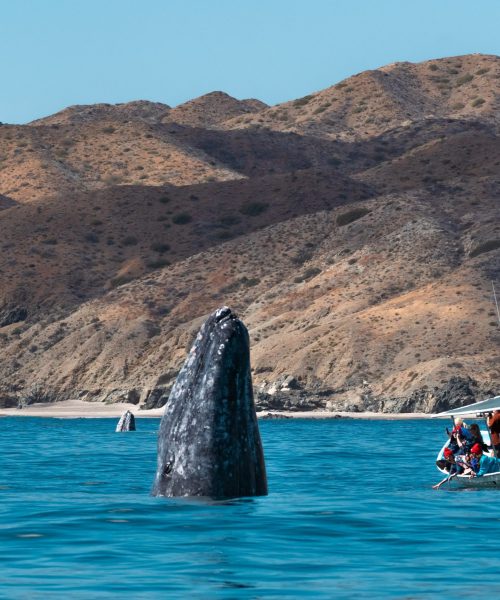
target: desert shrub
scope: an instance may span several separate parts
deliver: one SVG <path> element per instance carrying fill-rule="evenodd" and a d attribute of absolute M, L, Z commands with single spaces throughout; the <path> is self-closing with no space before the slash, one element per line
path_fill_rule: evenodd
<path fill-rule="evenodd" d="M 438 70 L 438 66 L 434 63 L 429 65 L 429 69 L 432 71 L 436 71 Z"/>
<path fill-rule="evenodd" d="M 102 132 L 107 134 L 111 134 L 116 132 L 116 128 L 112 126 L 107 126 L 102 129 Z"/>
<path fill-rule="evenodd" d="M 246 288 L 255 286 L 260 283 L 260 279 L 254 278 L 248 278 L 244 276 L 231 282 L 219 290 L 221 294 L 226 294 L 234 292 L 242 287 Z"/>
<path fill-rule="evenodd" d="M 133 277 L 129 275 L 121 275 L 123 276 L 118 276 L 111 279 L 110 282 L 111 287 L 115 288 L 116 287 L 126 284 L 132 281 Z"/>
<path fill-rule="evenodd" d="M 192 217 L 190 214 L 186 213 L 178 213 L 172 217 L 172 222 L 176 224 L 186 224 L 191 222 L 192 221 Z"/>
<path fill-rule="evenodd" d="M 309 103 L 310 101 L 314 96 L 312 95 L 307 95 L 303 97 L 294 101 L 293 104 L 296 108 L 297 107 L 303 106 Z"/>
<path fill-rule="evenodd" d="M 150 268 L 155 269 L 162 268 L 171 264 L 168 260 L 161 258 L 157 258 L 159 259 L 154 259 L 147 262 L 147 266 Z"/>
<path fill-rule="evenodd" d="M 215 234 L 215 238 L 224 241 L 232 239 L 235 235 L 233 232 L 225 230 L 226 231 L 220 231 Z"/>
<path fill-rule="evenodd" d="M 221 226 L 231 226 L 240 223 L 241 219 L 236 215 L 225 215 L 220 218 L 219 217 L 218 224 Z"/>
<path fill-rule="evenodd" d="M 471 81 L 473 81 L 472 80 L 474 76 L 470 74 L 466 74 L 460 77 L 456 80 L 456 84 L 457 86 L 461 86 Z"/>
<path fill-rule="evenodd" d="M 312 258 L 313 254 L 311 250 L 308 250 L 302 249 L 293 256 L 291 258 L 291 262 L 299 266 L 306 262 Z"/>
<path fill-rule="evenodd" d="M 500 240 L 489 240 L 481 244 L 480 244 L 470 252 L 470 257 L 472 258 L 484 253 L 500 248 Z"/>
<path fill-rule="evenodd" d="M 116 185 L 122 182 L 122 178 L 120 175 L 112 174 L 110 175 L 109 175 L 104 178 L 104 182 L 108 185 Z"/>
<path fill-rule="evenodd" d="M 478 70 L 476 74 L 478 75 L 482 75 L 488 73 L 490 70 L 490 68 L 482 68 Z"/>
<path fill-rule="evenodd" d="M 94 232 L 88 232 L 84 237 L 85 241 L 92 243 L 97 243 L 99 242 L 99 238 L 97 234 Z"/>
<path fill-rule="evenodd" d="M 167 244 L 163 243 L 155 243 L 150 246 L 151 250 L 152 250 L 161 254 L 168 251 L 171 247 Z"/>
<path fill-rule="evenodd" d="M 130 246 L 137 245 L 138 241 L 136 237 L 131 235 L 124 237 L 121 242 L 123 246 Z"/>
<path fill-rule="evenodd" d="M 170 202 L 171 199 L 167 196 L 161 196 L 158 200 L 160 203 L 165 204 L 169 202 Z"/>
<path fill-rule="evenodd" d="M 256 278 L 249 278 L 243 277 L 242 280 L 243 285 L 244 285 L 247 287 L 252 287 L 260 283 L 260 279 Z"/>
<path fill-rule="evenodd" d="M 51 245 L 56 245 L 58 244 L 58 240 L 55 238 L 49 238 L 47 239 L 42 240 L 43 245 L 44 244 Z"/>
<path fill-rule="evenodd" d="M 363 208 L 356 208 L 351 210 L 344 213 L 337 215 L 336 222 L 338 226 L 343 226 L 353 222 L 363 217 L 370 213 L 369 209 Z"/>
<path fill-rule="evenodd" d="M 464 104 L 459 102 L 460 103 L 457 103 L 453 104 L 451 108 L 454 110 L 460 110 L 464 108 L 465 106 Z"/>
<path fill-rule="evenodd" d="M 471 106 L 474 107 L 478 107 L 485 103 L 485 100 L 482 98 L 476 98 L 476 99 L 472 101 Z"/>
<path fill-rule="evenodd" d="M 267 203 L 256 201 L 253 202 L 248 202 L 242 205 L 239 210 L 243 214 L 247 216 L 257 216 L 261 214 L 266 211 L 268 207 Z"/>
<path fill-rule="evenodd" d="M 312 267 L 305 270 L 302 276 L 304 280 L 312 278 L 321 273 L 321 269 L 314 267 Z"/>

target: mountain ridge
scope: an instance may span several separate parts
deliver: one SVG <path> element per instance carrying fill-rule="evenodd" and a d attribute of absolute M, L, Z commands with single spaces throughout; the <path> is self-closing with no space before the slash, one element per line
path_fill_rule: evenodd
<path fill-rule="evenodd" d="M 359 74 L 305 98 L 270 107 L 253 100 L 237 100 L 217 91 L 174 107 L 142 100 L 118 105 L 76 106 L 23 126 L 1 125 L 0 168 L 0 323 L 1 373 L 0 405 L 76 397 L 94 401 L 132 400 L 145 407 L 163 404 L 194 333 L 208 313 L 222 304 L 231 304 L 249 326 L 258 406 L 271 408 L 429 412 L 486 395 L 499 387 L 498 352 L 499 333 L 490 286 L 500 275 L 500 227 L 498 205 L 500 191 L 499 114 L 500 58 L 493 56 L 469 55 L 417 63 L 397 63 Z"/>

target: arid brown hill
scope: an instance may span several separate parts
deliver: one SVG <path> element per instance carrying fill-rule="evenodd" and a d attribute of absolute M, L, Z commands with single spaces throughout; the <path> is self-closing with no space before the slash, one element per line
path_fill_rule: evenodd
<path fill-rule="evenodd" d="M 237 128 L 256 126 L 270 129 L 338 139 L 367 139 L 397 127 L 432 118 L 446 117 L 475 120 L 479 117 L 496 125 L 500 123 L 498 88 L 498 80 L 500 76 L 500 57 L 478 54 L 440 59 L 416 64 L 407 62 L 395 63 L 379 69 L 363 72 L 326 89 L 293 101 L 275 106 L 254 115 L 240 116 L 228 122 L 226 127 Z"/>
<path fill-rule="evenodd" d="M 499 329 L 492 296 L 492 281 L 500 292 L 500 261 L 498 100 L 500 59 L 494 56 L 472 55 L 413 64 L 400 63 L 354 76 L 326 90 L 275 107 L 214 92 L 172 109 L 164 104 L 141 101 L 118 105 L 76 106 L 27 125 L 0 125 L 0 405 L 72 397 L 107 401 L 128 400 L 154 405 L 163 402 L 191 340 L 205 315 L 221 304 L 230 304 L 250 327 L 255 382 L 261 407 L 314 408 L 397 411 L 437 409 L 499 391 Z"/>
<path fill-rule="evenodd" d="M 268 106 L 264 103 L 256 99 L 238 100 L 223 92 L 218 91 L 210 93 L 180 105 L 168 112 L 163 119 L 164 122 L 173 122 L 190 126 L 211 128 L 231 118 L 243 115 L 257 113 Z"/>

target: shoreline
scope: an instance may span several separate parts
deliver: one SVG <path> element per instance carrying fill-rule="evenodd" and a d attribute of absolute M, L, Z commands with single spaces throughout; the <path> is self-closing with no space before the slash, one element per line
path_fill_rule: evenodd
<path fill-rule="evenodd" d="M 66 400 L 57 403 L 37 404 L 21 409 L 14 408 L 0 409 L 0 417 L 13 417 L 72 418 L 119 418 L 126 410 L 130 410 L 136 418 L 161 418 L 165 407 L 148 410 L 140 410 L 137 405 L 125 403 L 107 404 L 86 402 L 79 400 Z M 278 420 L 291 418 L 300 419 L 340 419 L 344 418 L 357 419 L 388 420 L 424 419 L 433 418 L 433 415 L 425 413 L 389 413 L 330 411 L 303 411 L 299 412 L 273 410 L 257 412 L 258 419 Z"/>

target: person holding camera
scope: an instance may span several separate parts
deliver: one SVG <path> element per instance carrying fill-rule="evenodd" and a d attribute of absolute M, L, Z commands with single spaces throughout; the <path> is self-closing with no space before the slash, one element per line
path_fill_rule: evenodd
<path fill-rule="evenodd" d="M 494 451 L 495 456 L 499 457 L 500 453 L 500 410 L 496 410 L 492 413 L 488 413 L 487 423 L 490 430 L 491 439 L 491 443 Z"/>

